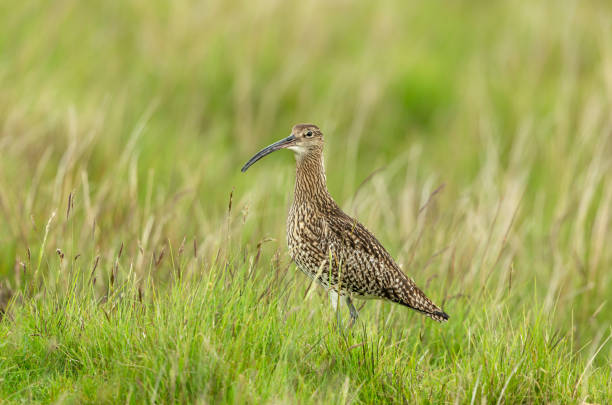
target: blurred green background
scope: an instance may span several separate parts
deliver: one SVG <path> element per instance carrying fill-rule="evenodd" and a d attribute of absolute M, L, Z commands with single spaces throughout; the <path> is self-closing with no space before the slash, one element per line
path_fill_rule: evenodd
<path fill-rule="evenodd" d="M 447 212 L 471 192 L 488 196 L 491 211 L 511 181 L 522 191 L 520 219 L 535 224 L 521 235 L 520 250 L 538 258 L 557 223 L 570 262 L 588 260 L 593 250 L 610 244 L 610 223 L 607 215 L 595 241 L 592 234 L 596 213 L 609 208 L 611 65 L 610 9 L 602 2 L 564 2 L 562 7 L 550 2 L 432 2 L 413 4 L 390 1 L 372 3 L 332 2 L 98 2 L 60 1 L 18 4 L 4 1 L 1 12 L 0 73 L 2 243 L 5 273 L 12 271 L 15 251 L 22 258 L 26 247 L 40 242 L 40 229 L 53 211 L 63 212 L 72 190 L 79 201 L 94 200 L 76 207 L 87 211 L 83 227 L 89 230 L 94 218 L 104 234 L 99 243 L 118 243 L 139 234 L 149 215 L 169 211 L 172 221 L 154 221 L 162 239 L 207 234 L 222 220 L 231 189 L 242 202 L 255 205 L 255 217 L 273 219 L 252 232 L 266 232 L 282 241 L 284 216 L 290 199 L 293 164 L 288 152 L 268 158 L 245 176 L 238 169 L 260 147 L 285 136 L 295 122 L 316 122 L 327 134 L 327 166 L 330 191 L 347 211 L 358 185 L 375 171 L 383 168 L 386 188 L 371 191 L 382 199 L 399 195 L 404 187 L 419 188 L 419 183 L 446 184 L 443 200 Z M 374 219 L 370 223 L 387 243 L 397 244 L 396 229 L 382 229 Z M 597 266 L 610 271 L 610 248 L 605 248 L 605 260 Z M 563 216 L 578 216 L 576 225 L 564 227 Z M 543 257 L 544 266 L 555 272 L 551 257 Z M 408 165 L 417 178 L 407 178 L 404 166 Z M 190 201 L 172 209 L 173 199 Z M 399 212 L 407 207 L 396 205 L 388 208 Z M 85 184 L 92 198 L 79 191 Z"/>
<path fill-rule="evenodd" d="M 0 278 L 6 290 L 19 291 L 32 268 L 52 286 L 61 286 L 61 270 L 74 264 L 57 263 L 56 248 L 88 268 L 100 257 L 94 272 L 107 281 L 120 248 L 128 269 L 143 277 L 162 250 L 198 244 L 197 260 L 189 265 L 193 273 L 207 267 L 223 249 L 230 255 L 244 255 L 267 236 L 274 240 L 262 248 L 265 259 L 288 261 L 284 240 L 284 219 L 291 200 L 294 161 L 290 153 L 281 151 L 260 162 L 243 175 L 240 166 L 260 148 L 287 135 L 294 123 L 316 123 L 326 135 L 326 166 L 330 192 L 349 214 L 357 215 L 379 238 L 418 283 L 431 282 L 438 300 L 475 296 L 485 289 L 492 302 L 505 308 L 536 307 L 555 312 L 553 324 L 583 344 L 599 345 L 609 331 L 611 321 L 612 271 L 612 12 L 609 1 L 429 1 L 425 2 L 275 1 L 123 1 L 0 2 Z M 609 367 L 609 344 L 594 363 Z M 153 276 L 165 281 L 171 272 L 162 264 Z M 510 302 L 502 297 L 514 288 Z"/>
<path fill-rule="evenodd" d="M 544 286 L 558 270 L 546 245 L 552 234 L 562 237 L 561 255 L 567 257 L 567 266 L 580 267 L 596 250 L 601 257 L 592 271 L 605 279 L 587 280 L 601 288 L 608 287 L 610 264 L 609 241 L 610 143 L 611 52 L 610 11 L 605 2 L 494 2 L 430 2 L 415 4 L 391 1 L 377 2 L 98 2 L 59 1 L 18 4 L 4 1 L 1 12 L 0 63 L 1 174 L 2 228 L 1 239 L 4 273 L 12 273 L 16 256 L 23 260 L 25 248 L 40 244 L 40 231 L 53 211 L 64 212 L 70 192 L 76 193 L 77 210 L 83 210 L 83 236 L 95 224 L 102 231 L 97 246 L 125 244 L 133 253 L 150 215 L 160 243 L 192 236 L 205 238 L 223 222 L 230 190 L 244 206 L 251 206 L 254 238 L 272 234 L 283 248 L 284 219 L 291 193 L 293 159 L 286 153 L 267 158 L 245 176 L 238 169 L 258 149 L 286 135 L 295 122 L 314 122 L 326 133 L 329 189 L 346 211 L 356 214 L 354 192 L 368 176 L 381 170 L 385 186 L 363 192 L 374 201 L 363 203 L 366 216 L 384 200 L 398 198 L 406 187 L 424 195 L 443 183 L 443 213 L 461 217 L 457 202 L 468 197 L 493 212 L 499 201 L 511 201 L 506 187 L 520 191 L 519 223 L 527 223 L 525 231 L 519 231 L 516 249 L 526 255 L 525 271 L 529 273 L 535 259 L 541 261 Z M 396 253 L 406 229 L 385 228 L 377 212 L 363 218 Z M 401 201 L 385 206 L 399 215 L 408 208 Z M 605 213 L 596 236 L 593 222 L 603 209 Z"/>
<path fill-rule="evenodd" d="M 236 198 L 255 204 L 260 217 L 279 216 L 273 232 L 282 238 L 282 220 L 291 192 L 292 160 L 288 153 L 269 158 L 246 176 L 239 172 L 240 165 L 259 148 L 286 135 L 295 122 L 314 122 L 326 133 L 329 190 L 346 209 L 361 181 L 381 168 L 391 196 L 400 194 L 403 187 L 418 187 L 418 181 L 445 184 L 444 201 L 451 206 L 475 187 L 490 195 L 492 203 L 503 194 L 504 182 L 516 178 L 523 190 L 521 215 L 528 220 L 537 215 L 538 230 L 526 232 L 525 237 L 549 230 L 569 208 L 579 204 L 589 186 L 593 189 L 578 230 L 567 230 L 588 245 L 594 217 L 609 184 L 611 58 L 610 9 L 605 2 L 432 2 L 409 4 L 393 1 L 371 2 L 147 2 L 62 2 L 4 2 L 0 14 L 0 113 L 1 125 L 2 246 L 24 246 L 37 241 L 31 233 L 32 218 L 39 227 L 55 209 L 63 212 L 69 193 L 82 187 L 84 178 L 97 205 L 87 211 L 88 221 L 118 232 L 138 208 L 158 209 L 178 194 L 192 203 L 176 217 L 201 218 L 197 221 L 180 219 L 163 229 L 165 236 L 202 235 L 206 222 L 214 223 L 226 207 L 229 193 L 236 186 Z M 592 176 L 588 166 L 599 153 L 604 161 Z M 405 165 L 412 165 L 417 179 L 406 179 Z M 252 197 L 256 188 L 265 188 L 265 195 Z M 11 253 L 5 255 L 4 267 L 12 265 Z M 534 247 L 544 241 L 524 240 Z"/>

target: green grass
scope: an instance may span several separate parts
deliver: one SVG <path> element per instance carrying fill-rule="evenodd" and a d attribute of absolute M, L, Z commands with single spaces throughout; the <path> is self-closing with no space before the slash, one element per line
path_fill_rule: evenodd
<path fill-rule="evenodd" d="M 499 398 L 514 402 L 566 402 L 569 398 L 588 397 L 602 402 L 609 393 L 609 373 L 587 371 L 571 338 L 552 328 L 551 317 L 530 308 L 516 307 L 515 315 L 509 313 L 505 301 L 495 306 L 485 304 L 490 300 L 478 298 L 480 311 L 475 311 L 473 302 L 454 305 L 453 323 L 443 328 L 416 320 L 407 323 L 405 312 L 383 305 L 375 311 L 364 311 L 365 320 L 350 331 L 337 331 L 334 317 L 312 298 L 304 302 L 291 292 L 300 286 L 293 280 L 270 283 L 275 279 L 261 270 L 250 273 L 248 264 L 237 262 L 224 269 L 212 269 L 197 280 L 177 282 L 160 294 L 145 298 L 128 283 L 117 285 L 103 303 L 80 280 L 71 284 L 70 294 L 54 295 L 26 306 L 12 320 L 17 326 L 3 343 L 4 389 L 6 399 L 54 399 L 113 403 L 118 397 L 138 402 L 207 400 L 212 401 L 258 402 L 262 400 L 346 402 L 411 401 L 425 402 L 468 401 L 473 397 L 494 401 Z"/>
<path fill-rule="evenodd" d="M 61 0 L 53 2 L 5 2 L 0 5 L 0 319 L 0 403 L 198 402 L 203 403 L 609 403 L 612 397 L 612 162 L 611 7 L 605 2 L 428 2 L 414 4 L 398 1 L 353 4 L 316 2 L 84 2 Z M 325 132 L 329 189 L 340 205 L 374 232 L 411 277 L 452 317 L 441 325 L 399 306 L 377 301 L 363 302 L 360 321 L 351 330 L 339 330 L 325 293 L 310 286 L 288 257 L 283 229 L 294 177 L 291 153 L 278 152 L 241 175 L 239 168 L 256 150 L 284 136 L 296 122 L 315 122 Z"/>

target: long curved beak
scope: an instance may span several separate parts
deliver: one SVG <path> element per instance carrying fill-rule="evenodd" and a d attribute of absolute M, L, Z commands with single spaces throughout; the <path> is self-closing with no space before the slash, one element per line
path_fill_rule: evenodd
<path fill-rule="evenodd" d="M 241 172 L 245 172 L 249 167 L 262 158 L 267 155 L 271 153 L 280 149 L 286 148 L 292 144 L 296 139 L 293 134 L 268 146 L 260 151 L 256 154 L 242 167 Z"/>

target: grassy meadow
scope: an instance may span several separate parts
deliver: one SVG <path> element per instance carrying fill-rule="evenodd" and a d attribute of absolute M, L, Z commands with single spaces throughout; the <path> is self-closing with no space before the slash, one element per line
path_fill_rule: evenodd
<path fill-rule="evenodd" d="M 608 403 L 612 402 L 612 5 L 605 1 L 403 2 L 175 1 L 86 2 L 70 0 L 20 2 L 9 0 L 0 4 L 0 403 Z M 378 301 L 357 301 L 361 317 L 353 328 L 339 330 L 325 291 L 313 287 L 289 259 L 285 239 L 285 219 L 292 196 L 295 163 L 289 151 L 276 152 L 242 174 L 239 167 L 259 149 L 289 134 L 293 123 L 314 122 L 326 133 L 326 165 L 329 190 L 344 211 L 359 218 L 383 243 L 404 269 L 451 318 L 440 325 L 406 308 Z"/>

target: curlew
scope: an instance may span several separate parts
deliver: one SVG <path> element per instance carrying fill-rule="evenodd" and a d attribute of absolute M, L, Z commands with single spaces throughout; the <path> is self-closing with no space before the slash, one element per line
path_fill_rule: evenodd
<path fill-rule="evenodd" d="M 314 124 L 298 124 L 293 127 L 291 135 L 263 149 L 252 157 L 241 169 L 243 173 L 253 164 L 268 154 L 281 149 L 293 150 L 296 161 L 296 178 L 293 201 L 287 220 L 287 240 L 290 255 L 299 268 L 308 276 L 315 280 L 328 290 L 334 309 L 337 309 L 338 296 L 346 301 L 353 322 L 357 319 L 358 313 L 351 298 L 383 299 L 409 307 L 439 322 L 445 321 L 450 317 L 431 301 L 402 270 L 373 234 L 360 223 L 342 211 L 327 190 L 323 156 L 324 141 L 322 131 Z"/>

